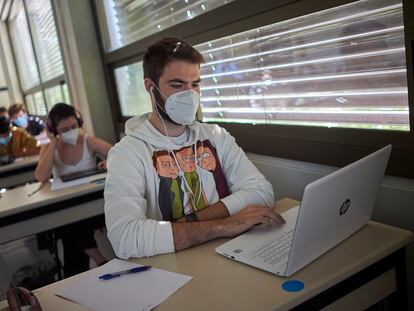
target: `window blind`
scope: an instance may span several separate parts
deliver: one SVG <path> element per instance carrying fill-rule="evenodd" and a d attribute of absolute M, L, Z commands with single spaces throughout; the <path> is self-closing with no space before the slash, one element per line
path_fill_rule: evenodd
<path fill-rule="evenodd" d="M 60 48 L 50 0 L 26 0 L 28 18 L 32 32 L 34 44 L 39 65 L 39 68 L 42 82 L 46 82 L 64 74 L 64 70 Z"/>
<path fill-rule="evenodd" d="M 66 84 L 62 85 L 59 85 L 49 88 L 45 90 L 46 100 L 47 107 L 49 111 L 56 103 L 64 102 L 68 104 L 71 103 L 66 99 L 67 94 L 64 93 L 67 92 L 67 88 Z"/>
<path fill-rule="evenodd" d="M 33 104 L 36 110 L 36 115 L 44 116 L 47 115 L 47 109 L 45 103 L 44 97 L 43 96 L 43 92 L 37 92 L 33 94 Z"/>
<path fill-rule="evenodd" d="M 15 1 L 13 5 L 12 12 L 9 23 L 9 30 L 17 67 L 23 92 L 39 84 L 39 78 L 36 66 L 33 49 L 31 42 L 25 11 L 23 7 L 23 3 L 20 1 Z"/>
<path fill-rule="evenodd" d="M 205 57 L 206 63 L 202 65 L 201 101 L 203 108 L 204 121 L 251 123 L 289 124 L 398 130 L 409 131 L 409 118 L 402 5 L 401 0 L 367 0 L 353 3 L 270 25 L 201 44 L 196 47 Z"/>
<path fill-rule="evenodd" d="M 128 44 L 163 30 L 209 11 L 234 0 L 161 0 L 157 1 L 143 0 L 100 0 L 96 2 L 105 13 L 106 22 L 100 24 L 107 29 L 100 31 L 108 37 L 102 40 L 107 43 L 106 50 L 109 51 L 115 50 Z"/>

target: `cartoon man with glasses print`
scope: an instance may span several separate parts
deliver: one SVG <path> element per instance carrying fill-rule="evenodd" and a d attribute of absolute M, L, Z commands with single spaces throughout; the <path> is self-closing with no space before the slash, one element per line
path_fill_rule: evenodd
<path fill-rule="evenodd" d="M 189 199 L 187 203 L 184 207 L 185 214 L 193 213 L 206 207 L 207 203 L 203 191 L 199 175 L 196 169 L 194 150 L 190 147 L 184 147 L 180 149 L 175 152 L 176 158 L 181 169 L 184 173 L 185 183 L 184 181 L 183 188 L 184 192 L 186 193 Z"/>

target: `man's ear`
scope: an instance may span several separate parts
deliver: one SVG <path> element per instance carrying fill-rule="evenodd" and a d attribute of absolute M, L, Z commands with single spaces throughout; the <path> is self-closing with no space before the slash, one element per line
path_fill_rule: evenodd
<path fill-rule="evenodd" d="M 144 85 L 147 92 L 151 94 L 153 90 L 154 86 L 153 87 L 153 83 L 149 78 L 145 78 L 144 81 Z"/>

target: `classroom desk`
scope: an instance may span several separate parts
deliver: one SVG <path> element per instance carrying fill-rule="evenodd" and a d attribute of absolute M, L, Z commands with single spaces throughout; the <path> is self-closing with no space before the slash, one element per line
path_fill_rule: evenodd
<path fill-rule="evenodd" d="M 103 214 L 103 205 L 104 207 L 103 192 L 104 184 L 91 183 L 55 191 L 50 190 L 51 185 L 49 182 L 44 184 L 39 191 L 30 196 L 28 196 L 42 185 L 38 183 L 29 184 L 9 190 L 2 194 L 0 201 L 0 244 L 48 230 L 91 217 Z"/>
<path fill-rule="evenodd" d="M 17 158 L 13 163 L 5 165 L 0 166 L 0 188 L 7 188 L 16 186 L 31 181 L 35 180 L 34 171 L 37 165 L 38 161 L 38 156 L 37 155 L 33 156 L 25 157 L 21 158 Z"/>
<path fill-rule="evenodd" d="M 231 260 L 214 252 L 214 248 L 228 239 L 220 239 L 174 254 L 168 254 L 142 259 L 133 259 L 134 262 L 193 276 L 192 280 L 158 307 L 158 310 L 317 310 L 327 307 L 323 310 L 354 310 L 363 309 L 392 293 L 397 303 L 402 303 L 397 310 L 404 310 L 405 280 L 405 265 L 404 248 L 413 238 L 413 234 L 408 231 L 375 222 L 370 223 L 346 240 L 288 279 L 301 279 L 305 284 L 305 289 L 297 293 L 288 293 L 281 290 L 281 285 L 286 279 L 272 274 Z M 35 291 L 44 310 L 76 311 L 87 310 L 85 307 L 54 295 L 56 290 L 75 280 L 75 276 L 39 289 Z M 296 205 L 297 201 L 286 199 L 278 202 L 276 207 L 279 212 Z M 0 306 L 6 306 L 5 301 Z"/>

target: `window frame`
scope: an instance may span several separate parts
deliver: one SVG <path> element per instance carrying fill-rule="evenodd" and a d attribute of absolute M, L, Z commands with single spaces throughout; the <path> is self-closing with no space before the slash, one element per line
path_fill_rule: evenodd
<path fill-rule="evenodd" d="M 21 86 L 20 89 L 24 103 L 27 110 L 28 106 L 26 102 L 26 97 L 29 95 L 33 95 L 38 92 L 41 92 L 43 98 L 45 111 L 48 113 L 49 110 L 47 102 L 46 89 L 48 89 L 57 86 L 63 87 L 67 80 L 66 77 L 66 68 L 65 64 L 63 60 L 63 51 L 61 45 L 60 38 L 58 34 L 57 27 L 56 19 L 55 8 L 53 0 L 48 0 L 50 1 L 53 18 L 55 24 L 59 47 L 60 52 L 62 57 L 62 61 L 64 69 L 64 73 L 56 77 L 44 82 L 41 76 L 39 62 L 38 57 L 38 53 L 36 50 L 33 37 L 33 31 L 29 21 L 27 6 L 26 0 L 21 0 L 23 4 L 23 9 L 25 12 L 26 21 L 28 28 L 31 44 L 33 51 L 35 63 L 39 78 L 39 84 L 29 89 L 24 91 Z M 7 22 L 6 24 L 8 37 L 11 44 L 14 63 L 17 64 L 17 60 L 14 49 L 9 28 L 9 22 L 7 17 Z M 47 117 L 44 115 L 38 115 L 36 111 L 36 114 L 31 114 L 39 117 L 43 119 Z M 17 70 L 17 75 L 20 82 L 20 74 Z M 69 95 L 70 97 L 70 90 Z"/>
<path fill-rule="evenodd" d="M 410 132 L 383 130 L 376 130 L 287 125 L 247 124 L 220 122 L 219 125 L 227 129 L 235 138 L 244 151 L 272 156 L 342 167 L 388 144 L 392 144 L 393 148 L 386 174 L 402 177 L 414 178 L 414 167 L 413 163 L 414 155 L 414 71 L 413 67 L 414 35 L 414 20 L 410 20 L 409 13 L 414 11 L 414 2 L 410 0 L 402 0 L 403 8 L 406 55 L 409 118 Z M 115 69 L 141 60 L 146 47 L 160 38 L 168 36 L 176 36 L 194 45 L 244 31 L 297 17 L 357 1 L 358 0 L 321 0 L 317 1 L 303 0 L 265 0 L 257 2 L 253 8 L 250 0 L 237 0 L 177 25 L 111 52 L 105 53 L 98 19 L 97 0 L 90 0 L 92 4 L 95 25 L 98 33 L 104 68 L 110 94 L 110 100 L 119 135 L 123 130 L 123 123 L 129 118 L 122 116 L 119 102 L 116 92 L 116 86 L 114 74 Z"/>

